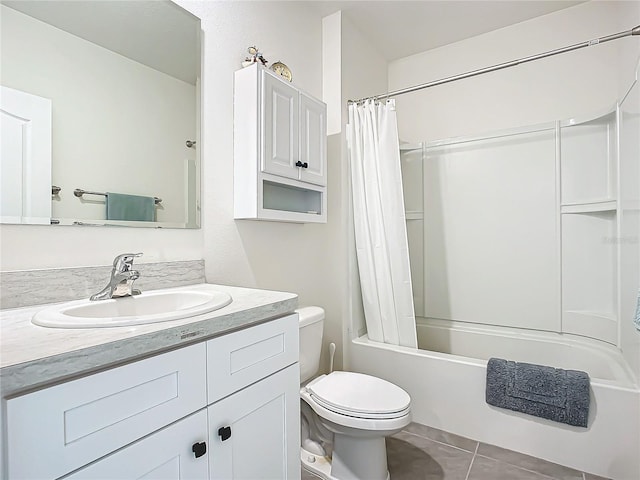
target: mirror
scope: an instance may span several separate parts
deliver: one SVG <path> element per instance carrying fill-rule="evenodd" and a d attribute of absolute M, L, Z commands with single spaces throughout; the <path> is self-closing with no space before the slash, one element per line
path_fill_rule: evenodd
<path fill-rule="evenodd" d="M 200 19 L 171 2 L 163 0 L 101 0 L 45 1 L 3 0 L 0 9 L 2 91 L 0 97 L 2 136 L 0 159 L 0 215 L 2 223 L 141 226 L 161 228 L 198 228 L 200 212 Z"/>

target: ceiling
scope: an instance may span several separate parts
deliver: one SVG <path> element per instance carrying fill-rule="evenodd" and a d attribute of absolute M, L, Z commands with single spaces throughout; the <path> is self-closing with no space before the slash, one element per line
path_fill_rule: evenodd
<path fill-rule="evenodd" d="M 199 19 L 170 1 L 144 0 L 129 1 L 113 0 L 2 0 L 2 4 L 143 64 L 192 84 L 200 74 L 200 61 L 199 40 L 200 24 Z"/>
<path fill-rule="evenodd" d="M 324 16 L 340 10 L 357 29 L 366 36 L 373 45 L 387 61 L 391 61 L 475 36 L 579 4 L 585 1 L 563 0 L 459 0 L 397 1 L 317 1 L 309 2 Z"/>

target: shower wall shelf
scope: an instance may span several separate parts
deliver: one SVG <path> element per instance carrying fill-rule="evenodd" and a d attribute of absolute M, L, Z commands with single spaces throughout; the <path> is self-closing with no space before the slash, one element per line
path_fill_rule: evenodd
<path fill-rule="evenodd" d="M 399 149 L 400 147 L 400 152 L 407 152 L 414 151 L 418 150 L 418 151 L 422 149 L 422 144 L 402 143 L 401 143 Z"/>
<path fill-rule="evenodd" d="M 562 241 L 561 260 L 562 282 L 562 331 L 599 339 L 613 344 L 617 343 L 617 286 L 618 282 L 617 247 L 615 240 L 617 236 L 617 210 L 562 215 Z"/>
<path fill-rule="evenodd" d="M 582 121 L 572 120 L 568 122 L 560 122 L 560 140 L 561 192 L 562 205 L 598 203 L 603 200 L 617 200 L 616 130 L 616 109 L 609 112 L 592 119 Z"/>
<path fill-rule="evenodd" d="M 617 107 L 594 118 L 559 122 L 560 163 L 561 171 L 561 238 L 562 306 L 562 332 L 592 337 L 613 344 L 618 343 L 618 248 L 615 241 L 619 231 L 618 198 L 618 176 Z"/>
<path fill-rule="evenodd" d="M 409 211 L 405 212 L 405 219 L 408 220 L 423 220 L 424 218 L 424 213 L 422 212 Z"/>
<path fill-rule="evenodd" d="M 326 105 L 257 63 L 235 72 L 234 95 L 234 218 L 305 223 L 326 223 L 327 200 L 326 196 L 327 164 Z"/>
<path fill-rule="evenodd" d="M 603 201 L 589 203 L 567 204 L 561 206 L 561 213 L 565 214 L 569 214 L 576 213 L 574 214 L 587 213 L 601 212 L 608 211 L 617 211 L 617 200 L 605 200 Z"/>

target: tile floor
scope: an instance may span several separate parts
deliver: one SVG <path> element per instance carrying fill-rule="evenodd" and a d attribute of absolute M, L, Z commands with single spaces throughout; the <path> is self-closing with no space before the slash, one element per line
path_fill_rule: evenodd
<path fill-rule="evenodd" d="M 406 429 L 387 439 L 387 452 L 388 464 L 391 480 L 604 480 L 603 478 L 585 473 L 529 456 L 472 440 L 416 423 L 412 423 Z M 301 480 L 317 480 L 317 477 L 303 470 Z"/>

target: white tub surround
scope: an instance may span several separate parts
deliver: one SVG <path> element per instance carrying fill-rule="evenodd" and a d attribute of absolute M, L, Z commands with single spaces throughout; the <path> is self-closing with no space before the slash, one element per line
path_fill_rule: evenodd
<path fill-rule="evenodd" d="M 377 376 L 397 384 L 411 395 L 414 421 L 486 443 L 517 451 L 576 469 L 619 480 L 640 479 L 640 463 L 637 453 L 640 448 L 640 389 L 619 350 L 601 342 L 563 334 L 539 333 L 524 333 L 520 330 L 497 327 L 483 327 L 438 326 L 418 324 L 418 335 L 421 348 L 438 349 L 442 352 L 397 347 L 369 341 L 366 336 L 354 340 L 351 346 L 351 367 L 355 371 Z M 591 380 L 591 404 L 587 428 L 573 427 L 548 420 L 490 406 L 485 401 L 486 366 L 489 356 L 587 371 Z"/>
<path fill-rule="evenodd" d="M 184 287 L 190 290 L 213 288 L 231 295 L 233 302 L 220 310 L 194 317 L 155 324 L 110 328 L 62 329 L 39 327 L 31 323 L 31 317 L 47 305 L 0 311 L 0 383 L 4 397 L 131 361 L 217 336 L 292 312 L 297 307 L 297 298 L 295 294 L 218 285 L 203 285 Z"/>
<path fill-rule="evenodd" d="M 638 286 L 638 174 L 637 82 L 615 108 L 593 115 L 471 136 L 429 142 L 414 150 L 407 144 L 401 155 L 420 351 L 390 350 L 357 339 L 352 351 L 352 367 L 390 380 L 406 389 L 415 401 L 415 421 L 613 479 L 640 479 L 640 405 L 638 339 L 631 322 Z M 488 406 L 485 401 L 486 361 L 491 357 L 589 372 L 591 383 L 591 399 L 587 430 Z"/>

